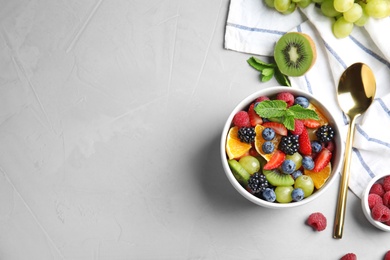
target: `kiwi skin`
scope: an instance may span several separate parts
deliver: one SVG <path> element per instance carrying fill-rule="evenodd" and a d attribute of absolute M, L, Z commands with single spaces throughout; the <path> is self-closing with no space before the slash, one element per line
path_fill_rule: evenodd
<path fill-rule="evenodd" d="M 274 53 L 274 58 L 277 65 L 280 71 L 287 76 L 296 77 L 304 75 L 308 71 L 309 71 L 314 64 L 317 56 L 315 43 L 309 35 L 299 32 L 290 32 L 283 35 L 277 42 L 275 46 Z M 292 61 L 289 66 L 289 61 L 291 56 L 290 47 L 296 47 L 297 52 L 299 57 L 299 61 L 297 62 Z"/>

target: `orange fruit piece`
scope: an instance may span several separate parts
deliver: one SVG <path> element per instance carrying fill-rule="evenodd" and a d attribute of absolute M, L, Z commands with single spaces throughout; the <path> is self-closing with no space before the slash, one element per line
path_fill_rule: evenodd
<path fill-rule="evenodd" d="M 248 153 L 252 145 L 248 143 L 242 142 L 240 140 L 238 136 L 238 131 L 239 129 L 236 125 L 229 130 L 226 143 L 226 152 L 228 156 L 229 159 L 235 159 L 239 158 Z"/>
<path fill-rule="evenodd" d="M 327 119 L 317 107 L 310 103 L 309 102 L 309 106 L 307 108 L 315 111 L 319 117 L 319 120 L 317 120 L 320 124 L 321 125 L 328 124 L 328 120 Z"/>
<path fill-rule="evenodd" d="M 273 152 L 269 154 L 264 153 L 262 149 L 262 145 L 267 141 L 262 137 L 262 133 L 265 128 L 263 125 L 256 125 L 255 130 L 256 135 L 255 140 L 255 148 L 258 153 L 267 161 L 269 161 L 278 148 L 279 142 L 280 144 L 281 137 L 279 134 L 275 134 L 275 136 L 273 140 L 270 141 L 274 144 L 275 148 Z"/>
<path fill-rule="evenodd" d="M 305 169 L 304 172 L 304 174 L 311 177 L 313 181 L 314 185 L 316 189 L 320 189 L 325 183 L 329 177 L 332 169 L 330 161 L 321 171 L 317 172 Z"/>

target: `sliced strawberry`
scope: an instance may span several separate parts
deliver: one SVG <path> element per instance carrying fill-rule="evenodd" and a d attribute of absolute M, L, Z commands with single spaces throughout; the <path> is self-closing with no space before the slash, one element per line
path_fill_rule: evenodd
<path fill-rule="evenodd" d="M 314 165 L 313 171 L 315 172 L 319 172 L 324 168 L 325 168 L 330 161 L 332 157 L 332 152 L 327 149 L 328 148 L 323 148 L 316 157 L 314 161 L 315 167 Z"/>
<path fill-rule="evenodd" d="M 295 135 L 300 135 L 305 127 L 302 121 L 297 119 L 295 119 L 294 122 L 294 130 L 291 130 L 291 133 Z"/>
<path fill-rule="evenodd" d="M 252 126 L 256 126 L 258 124 L 262 124 L 263 122 L 262 118 L 255 112 L 254 107 L 254 105 L 256 104 L 252 103 L 249 108 L 248 111 L 248 112 L 250 123 Z"/>
<path fill-rule="evenodd" d="M 311 142 L 309 137 L 308 132 L 306 128 L 305 127 L 302 131 L 301 136 L 300 134 L 298 138 L 299 144 L 299 152 L 304 155 L 311 155 L 312 151 Z"/>
<path fill-rule="evenodd" d="M 266 122 L 262 124 L 265 128 L 266 127 L 272 128 L 275 132 L 276 133 L 283 136 L 287 136 L 288 132 L 287 128 L 282 124 L 277 122 Z"/>
<path fill-rule="evenodd" d="M 319 125 L 321 125 L 319 121 L 312 119 L 303 119 L 302 121 L 304 125 L 308 128 L 317 128 L 321 126 Z"/>
<path fill-rule="evenodd" d="M 263 169 L 267 170 L 271 170 L 276 168 L 282 165 L 283 161 L 284 161 L 286 156 L 282 151 L 278 150 L 277 149 L 270 159 L 264 166 Z"/>
<path fill-rule="evenodd" d="M 333 152 L 335 147 L 335 145 L 333 141 L 331 141 L 324 144 L 325 149 L 326 147 L 329 151 Z"/>

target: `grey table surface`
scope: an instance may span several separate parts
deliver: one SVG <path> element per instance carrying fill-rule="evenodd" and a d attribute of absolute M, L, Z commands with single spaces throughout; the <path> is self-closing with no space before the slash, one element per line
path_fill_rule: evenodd
<path fill-rule="evenodd" d="M 318 200 L 302 207 L 285 210 L 272 210 L 260 207 L 246 200 L 231 187 L 222 169 L 219 149 L 221 132 L 225 119 L 241 99 L 260 89 L 277 85 L 276 80 L 260 84 L 257 73 L 247 65 L 246 60 L 251 55 L 223 49 L 224 29 L 230 1 L 130 0 L 86 0 L 82 1 L 38 0 L 0 0 L 0 259 L 299 259 L 337 259 L 349 252 L 357 253 L 359 259 L 381 259 L 390 246 L 390 235 L 371 226 L 362 213 L 359 199 L 350 192 L 343 240 L 334 240 L 332 236 L 338 181 Z M 322 232 L 315 232 L 304 223 L 308 214 L 321 211 L 328 219 L 328 228 Z"/>

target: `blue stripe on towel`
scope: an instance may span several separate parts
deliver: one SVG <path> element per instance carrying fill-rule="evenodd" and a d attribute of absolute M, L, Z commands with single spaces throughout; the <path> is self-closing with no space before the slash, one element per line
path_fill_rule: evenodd
<path fill-rule="evenodd" d="M 230 26 L 241 30 L 257 32 L 267 33 L 279 35 L 284 35 L 286 32 L 281 31 L 277 30 L 272 30 L 260 28 L 248 27 L 243 25 L 231 23 L 227 23 L 227 26 Z"/>
<path fill-rule="evenodd" d="M 377 101 L 378 101 L 378 102 L 386 113 L 390 116 L 390 111 L 388 107 L 386 105 L 381 98 L 376 98 L 378 99 L 374 99 Z"/>
<path fill-rule="evenodd" d="M 369 175 L 369 176 L 373 178 L 374 176 L 375 178 L 375 175 L 366 163 L 363 158 L 361 154 L 358 149 L 354 148 L 352 148 L 353 152 L 355 152 L 359 160 L 359 161 L 363 167 Z"/>
<path fill-rule="evenodd" d="M 327 42 L 323 41 L 326 48 L 331 54 L 343 67 L 345 70 L 347 67 L 347 66 L 343 60 L 341 58 L 330 46 Z"/>
<path fill-rule="evenodd" d="M 359 133 L 360 134 L 368 141 L 377 143 L 378 144 L 385 146 L 388 148 L 390 148 L 390 143 L 386 142 L 383 141 L 375 138 L 370 137 L 359 125 L 356 125 L 356 128 Z"/>

